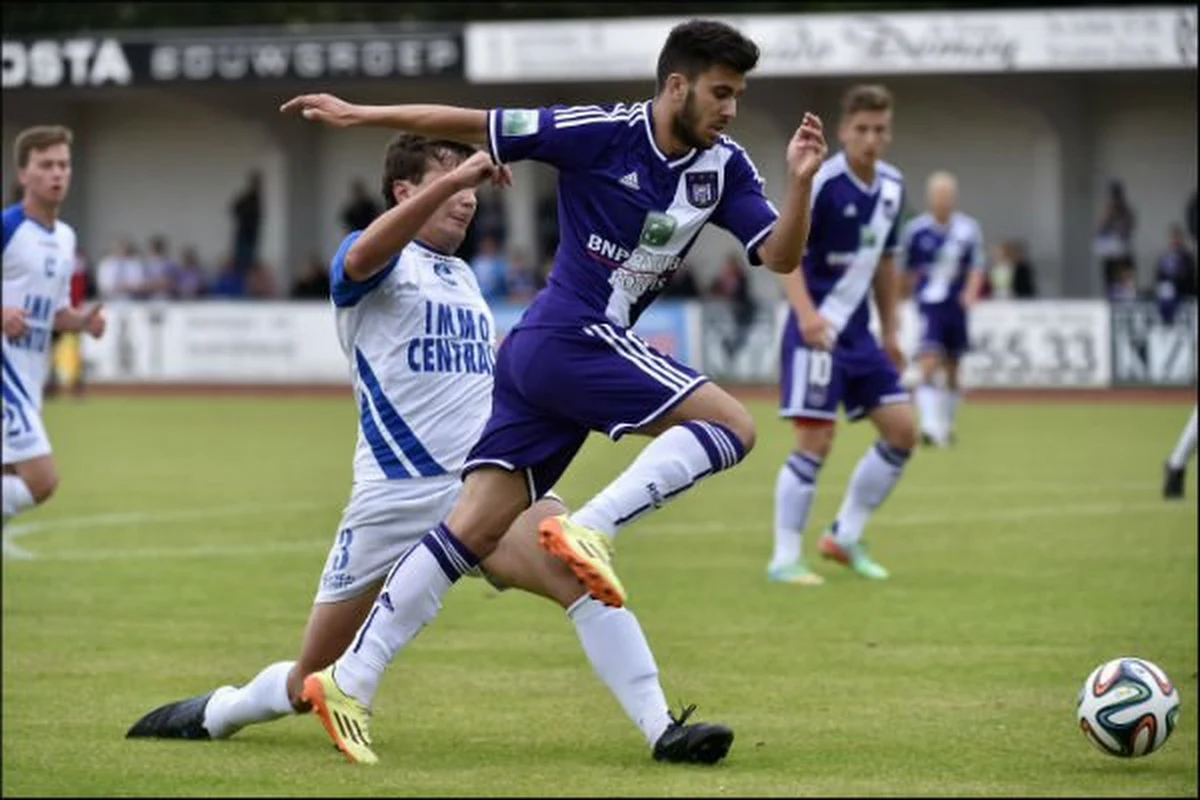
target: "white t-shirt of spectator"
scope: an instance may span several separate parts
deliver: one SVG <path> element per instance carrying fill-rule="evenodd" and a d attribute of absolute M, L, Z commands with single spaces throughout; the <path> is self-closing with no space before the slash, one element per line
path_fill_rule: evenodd
<path fill-rule="evenodd" d="M 107 301 L 141 299 L 146 281 L 146 268 L 142 261 L 135 256 L 123 256 L 111 254 L 102 259 L 97 266 L 96 278 L 98 295 L 100 299 Z"/>

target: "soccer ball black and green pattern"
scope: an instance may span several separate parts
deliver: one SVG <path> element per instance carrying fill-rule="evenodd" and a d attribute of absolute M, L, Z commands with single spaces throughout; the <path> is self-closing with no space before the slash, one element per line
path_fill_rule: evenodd
<path fill-rule="evenodd" d="M 1167 740 L 1175 726 L 1180 706 L 1179 693 L 1165 672 L 1152 662 L 1137 657 L 1121 657 L 1097 666 L 1086 679 L 1077 699 L 1077 714 L 1079 727 L 1090 742 L 1103 752 L 1118 757 L 1141 757 L 1158 750 Z"/>

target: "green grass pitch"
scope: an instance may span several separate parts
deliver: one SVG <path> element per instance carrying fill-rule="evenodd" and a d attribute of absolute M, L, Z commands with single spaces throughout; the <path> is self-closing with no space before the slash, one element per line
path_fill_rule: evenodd
<path fill-rule="evenodd" d="M 792 437 L 766 401 L 751 404 L 760 424 L 758 449 L 737 470 L 717 476 L 619 535 L 617 565 L 655 651 L 669 699 L 699 703 L 698 717 L 730 723 L 737 737 L 728 760 L 713 769 L 653 763 L 638 733 L 590 670 L 563 612 L 544 600 L 464 581 L 449 595 L 443 613 L 391 667 L 378 697 L 373 732 L 382 763 L 371 769 L 346 764 L 310 716 L 245 730 L 227 742 L 126 741 L 126 727 L 154 705 L 251 677 L 262 665 L 294 657 L 319 573 L 348 491 L 356 414 L 350 398 L 95 398 L 51 401 L 46 416 L 63 480 L 58 497 L 5 528 L 10 547 L 33 558 L 6 556 L 3 566 L 3 791 L 5 795 L 642 795 L 1051 795 L 1195 796 L 1197 789 L 1197 492 L 1194 460 L 1183 504 L 1160 500 L 1160 466 L 1189 412 L 1185 405 L 966 404 L 955 450 L 917 453 L 901 485 L 867 530 L 873 553 L 894 573 L 887 583 L 868 583 L 825 563 L 826 586 L 770 586 L 763 577 L 770 550 L 774 480 Z M 1162 665 L 1182 692 L 1180 725 L 1162 750 L 1144 759 L 1120 761 L 1093 750 L 1074 725 L 1075 693 L 1093 666 L 1118 655 L 1139 655 Z M 835 511 L 848 476 L 872 436 L 863 425 L 846 426 L 822 475 L 806 552 Z M 576 505 L 618 472 L 642 444 L 631 439 L 614 446 L 594 436 L 558 489 Z"/>

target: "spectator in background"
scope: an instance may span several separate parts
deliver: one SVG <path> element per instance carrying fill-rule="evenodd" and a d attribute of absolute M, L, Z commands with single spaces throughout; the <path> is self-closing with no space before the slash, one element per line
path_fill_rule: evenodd
<path fill-rule="evenodd" d="M 1025 253 L 1024 244 L 1015 240 L 1009 240 L 996 245 L 992 252 L 992 261 L 987 278 L 987 296 L 993 299 L 1003 300 L 1014 299 L 1032 299 L 1037 295 L 1034 271 Z"/>
<path fill-rule="evenodd" d="M 1126 197 L 1122 183 L 1114 180 L 1109 185 L 1109 193 L 1104 210 L 1101 215 L 1093 242 L 1094 253 L 1100 259 L 1106 286 L 1113 284 L 1119 272 L 1125 268 L 1125 262 L 1133 260 L 1133 236 L 1136 225 L 1135 215 Z"/>
<path fill-rule="evenodd" d="M 189 245 L 183 249 L 180 261 L 175 271 L 172 275 L 172 286 L 171 293 L 173 298 L 183 300 L 193 300 L 204 296 L 206 292 L 207 276 L 194 246 Z"/>
<path fill-rule="evenodd" d="M 226 256 L 221 265 L 219 272 L 209 288 L 209 293 L 211 297 L 219 299 L 240 299 L 245 297 L 246 291 L 244 274 L 237 269 L 231 256 Z"/>
<path fill-rule="evenodd" d="M 178 264 L 169 256 L 167 240 L 162 235 L 157 235 L 150 240 L 149 247 L 149 253 L 144 263 L 145 271 L 144 297 L 148 299 L 168 299 L 171 294 L 174 274 L 178 269 Z"/>
<path fill-rule="evenodd" d="M 293 299 L 316 299 L 329 300 L 331 291 L 328 267 L 322 258 L 315 254 L 310 254 L 306 259 L 304 268 L 297 280 L 293 283 L 290 294 Z"/>
<path fill-rule="evenodd" d="M 257 259 L 260 233 L 263 214 L 261 195 L 262 176 L 260 171 L 254 170 L 248 174 L 248 182 L 246 188 L 234 198 L 230 208 L 234 221 L 233 265 L 236 270 L 243 274 L 249 271 Z"/>
<path fill-rule="evenodd" d="M 1185 209 L 1185 218 L 1188 231 L 1195 246 L 1200 240 L 1200 233 L 1198 233 L 1198 223 L 1197 216 L 1198 212 L 1197 203 L 1197 191 L 1194 189 Z"/>
<path fill-rule="evenodd" d="M 523 248 L 513 248 L 509 255 L 508 268 L 505 280 L 507 301 L 522 304 L 528 303 L 534 296 L 540 287 L 539 283 L 538 272 L 528 253 Z"/>
<path fill-rule="evenodd" d="M 476 253 L 469 263 L 475 275 L 484 299 L 489 303 L 506 298 L 507 293 L 507 276 L 509 265 L 504 255 L 500 250 L 500 244 L 492 234 L 485 234 L 480 238 Z"/>
<path fill-rule="evenodd" d="M 1196 265 L 1194 256 L 1188 246 L 1182 225 L 1177 224 L 1169 225 L 1167 249 L 1159 256 L 1156 266 L 1155 293 L 1161 316 L 1169 325 L 1173 320 L 1179 305 L 1184 300 L 1196 297 Z"/>
<path fill-rule="evenodd" d="M 719 272 L 709 288 L 708 298 L 729 301 L 735 326 L 733 336 L 725 343 L 728 354 L 732 357 L 739 352 L 746 340 L 755 315 L 756 306 L 750 291 L 749 278 L 743 265 L 741 255 L 735 251 L 727 254 Z"/>
<path fill-rule="evenodd" d="M 105 302 L 136 300 L 145 297 L 146 276 L 144 264 L 138 255 L 131 240 L 123 236 L 115 243 L 111 252 L 99 261 L 97 268 L 96 279 L 99 298 Z"/>
<path fill-rule="evenodd" d="M 351 184 L 350 189 L 350 196 L 342 211 L 341 217 L 346 233 L 365 229 L 379 215 L 381 208 L 375 201 L 361 178 L 355 178 Z"/>
<path fill-rule="evenodd" d="M 672 273 L 661 294 L 662 298 L 683 299 L 698 299 L 700 295 L 700 290 L 693 273 L 692 267 L 685 262 Z"/>
<path fill-rule="evenodd" d="M 264 300 L 276 299 L 279 295 L 277 282 L 271 269 L 260 260 L 256 260 L 250 270 L 246 273 L 244 286 L 245 294 L 249 299 Z"/>
<path fill-rule="evenodd" d="M 1131 258 L 1118 259 L 1114 267 L 1114 279 L 1109 287 L 1108 296 L 1109 300 L 1116 303 L 1131 302 L 1138 300 L 1140 296 L 1140 291 L 1137 285 L 1136 267 Z"/>

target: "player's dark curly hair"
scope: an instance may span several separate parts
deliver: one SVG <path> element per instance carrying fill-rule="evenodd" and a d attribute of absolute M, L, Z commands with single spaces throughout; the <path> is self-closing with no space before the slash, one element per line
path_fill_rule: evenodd
<path fill-rule="evenodd" d="M 675 26 L 671 31 L 660 53 L 657 68 L 657 88 L 661 93 L 670 74 L 679 72 L 691 80 L 714 66 L 723 66 L 743 75 L 752 71 L 756 66 L 760 55 L 757 45 L 730 25 L 718 21 L 695 19 Z"/>
<path fill-rule="evenodd" d="M 449 168 L 453 168 L 473 155 L 477 151 L 468 145 L 448 140 L 437 140 L 409 133 L 400 133 L 392 139 L 386 149 L 381 187 L 385 208 L 392 208 L 397 204 L 393 192 L 393 186 L 396 181 L 409 181 L 415 184 L 422 181 L 432 162 L 437 162 Z"/>

